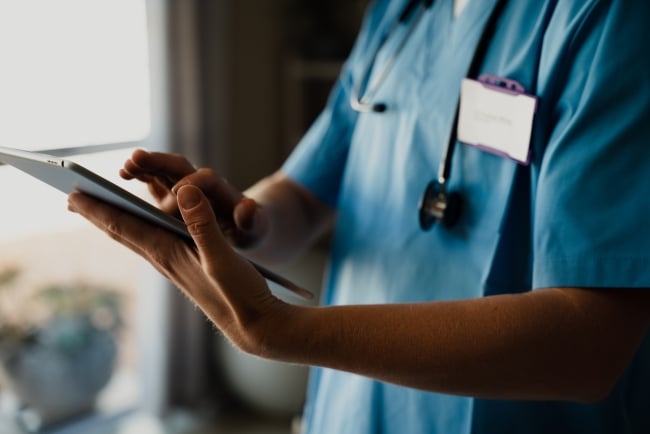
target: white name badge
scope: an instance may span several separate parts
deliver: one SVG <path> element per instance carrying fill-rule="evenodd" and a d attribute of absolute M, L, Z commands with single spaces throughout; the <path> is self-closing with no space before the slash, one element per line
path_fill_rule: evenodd
<path fill-rule="evenodd" d="M 466 79 L 462 81 L 457 136 L 459 141 L 498 155 L 513 159 L 522 164 L 528 164 L 530 157 L 530 146 L 533 121 L 537 106 L 537 98 L 524 93 L 523 87 L 515 81 L 484 74 L 478 80 Z"/>

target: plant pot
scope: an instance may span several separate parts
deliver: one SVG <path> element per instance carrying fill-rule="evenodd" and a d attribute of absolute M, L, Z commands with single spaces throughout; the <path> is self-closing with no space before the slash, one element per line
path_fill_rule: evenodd
<path fill-rule="evenodd" d="M 77 318 L 56 319 L 38 333 L 36 340 L 24 346 L 5 359 L 3 363 L 9 385 L 20 402 L 26 406 L 38 416 L 41 426 L 51 426 L 70 420 L 92 410 L 97 396 L 108 382 L 112 374 L 117 353 L 115 341 L 111 333 L 94 328 L 85 320 Z"/>
<path fill-rule="evenodd" d="M 269 415 L 279 417 L 295 416 L 302 413 L 308 376 L 308 367 L 261 359 L 244 353 L 237 349 L 222 336 L 218 335 L 215 338 L 215 347 L 217 359 L 229 387 L 234 394 L 248 406 L 256 410 Z"/>

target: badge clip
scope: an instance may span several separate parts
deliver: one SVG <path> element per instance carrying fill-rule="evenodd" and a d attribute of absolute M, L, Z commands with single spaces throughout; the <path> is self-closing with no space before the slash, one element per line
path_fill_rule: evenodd
<path fill-rule="evenodd" d="M 478 81 L 489 87 L 499 91 L 509 92 L 513 94 L 521 94 L 525 93 L 524 87 L 518 82 L 514 80 L 506 78 L 499 77 L 491 74 L 482 74 L 478 79 Z"/>

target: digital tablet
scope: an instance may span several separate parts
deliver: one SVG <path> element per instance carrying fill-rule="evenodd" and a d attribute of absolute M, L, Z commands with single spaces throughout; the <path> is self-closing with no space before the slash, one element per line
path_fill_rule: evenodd
<path fill-rule="evenodd" d="M 71 161 L 46 154 L 4 147 L 0 147 L 0 162 L 10 165 L 46 183 L 67 194 L 79 191 L 99 199 L 129 212 L 137 216 L 173 232 L 191 242 L 192 239 L 184 223 L 180 220 L 166 213 L 149 203 L 80 165 Z M 250 263 L 266 278 L 303 297 L 309 299 L 313 297 L 312 293 L 302 288 L 281 276 L 252 262 Z"/>

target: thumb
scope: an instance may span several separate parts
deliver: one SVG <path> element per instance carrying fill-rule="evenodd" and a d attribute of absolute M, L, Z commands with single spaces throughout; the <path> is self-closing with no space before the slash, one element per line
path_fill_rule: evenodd
<path fill-rule="evenodd" d="M 184 185 L 177 192 L 177 200 L 180 211 L 187 228 L 197 247 L 203 264 L 211 264 L 214 260 L 214 258 L 223 257 L 224 251 L 230 251 L 230 247 L 224 238 L 218 224 L 213 210 L 209 201 L 198 187 L 191 185 Z"/>

